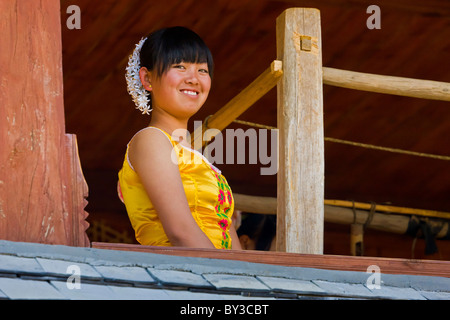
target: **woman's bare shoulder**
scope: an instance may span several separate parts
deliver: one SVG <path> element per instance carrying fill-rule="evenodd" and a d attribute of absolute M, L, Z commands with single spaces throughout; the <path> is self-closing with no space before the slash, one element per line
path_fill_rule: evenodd
<path fill-rule="evenodd" d="M 171 152 L 173 148 L 172 142 L 168 136 L 161 130 L 157 128 L 151 127 L 142 130 L 135 134 L 135 135 L 130 142 L 128 152 L 130 161 L 133 165 L 138 162 L 143 161 L 145 162 L 152 161 L 164 160 L 165 157 L 171 156 Z"/>
<path fill-rule="evenodd" d="M 140 147 L 144 146 L 149 147 L 155 146 L 156 147 L 165 147 L 163 146 L 171 147 L 172 143 L 170 139 L 166 133 L 162 130 L 158 128 L 154 127 L 147 127 L 137 132 L 133 137 L 130 142 L 130 148 L 134 146 L 138 146 Z"/>

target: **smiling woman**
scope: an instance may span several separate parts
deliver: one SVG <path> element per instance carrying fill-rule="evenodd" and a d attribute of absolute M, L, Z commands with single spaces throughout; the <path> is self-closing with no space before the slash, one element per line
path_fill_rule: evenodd
<path fill-rule="evenodd" d="M 191 30 L 181 27 L 174 27 L 156 31 L 140 42 L 131 57 L 127 72 L 128 89 L 139 109 L 144 113 L 151 114 L 150 126 L 138 131 L 128 144 L 122 168 L 119 173 L 119 194 L 126 207 L 137 240 L 143 245 L 241 249 L 231 218 L 235 207 L 230 187 L 221 172 L 199 153 L 191 149 L 187 137 L 187 126 L 189 118 L 201 108 L 207 99 L 211 86 L 211 77 L 214 67 L 210 51 L 201 38 Z M 175 137 L 174 132 L 185 132 Z"/>

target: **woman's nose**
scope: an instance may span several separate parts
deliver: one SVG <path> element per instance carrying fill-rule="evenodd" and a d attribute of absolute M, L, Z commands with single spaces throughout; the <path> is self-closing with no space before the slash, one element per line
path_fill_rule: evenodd
<path fill-rule="evenodd" d="M 186 74 L 185 82 L 191 84 L 198 84 L 199 81 L 198 76 L 197 70 L 192 68 L 189 68 L 187 73 Z"/>

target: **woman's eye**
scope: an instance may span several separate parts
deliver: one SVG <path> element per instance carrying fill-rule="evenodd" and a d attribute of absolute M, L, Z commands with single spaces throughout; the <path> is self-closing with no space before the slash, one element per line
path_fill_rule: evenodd
<path fill-rule="evenodd" d="M 206 69 L 200 69 L 199 72 L 209 74 L 209 71 Z"/>
<path fill-rule="evenodd" d="M 174 65 L 173 68 L 181 69 L 185 69 L 186 68 L 182 65 Z"/>

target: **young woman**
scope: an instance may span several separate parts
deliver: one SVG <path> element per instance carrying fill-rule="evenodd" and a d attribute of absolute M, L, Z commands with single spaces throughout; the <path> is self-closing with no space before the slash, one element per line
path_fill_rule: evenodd
<path fill-rule="evenodd" d="M 183 27 L 172 27 L 153 32 L 139 43 L 129 61 L 127 76 L 128 90 L 138 108 L 144 113 L 151 114 L 151 120 L 149 126 L 137 132 L 128 145 L 123 166 L 119 173 L 119 193 L 125 205 L 138 242 L 144 245 L 196 247 L 207 248 L 242 249 L 231 219 L 234 208 L 234 203 L 231 190 L 224 176 L 198 152 L 191 149 L 187 136 L 188 119 L 199 110 L 207 99 L 211 86 L 211 78 L 213 71 L 213 61 L 210 51 L 201 38 L 194 32 Z"/>

